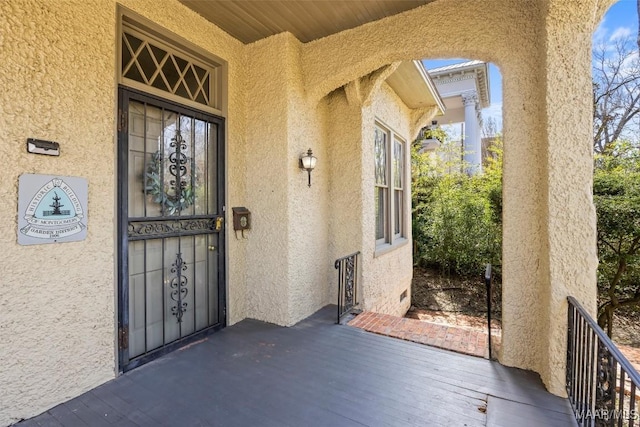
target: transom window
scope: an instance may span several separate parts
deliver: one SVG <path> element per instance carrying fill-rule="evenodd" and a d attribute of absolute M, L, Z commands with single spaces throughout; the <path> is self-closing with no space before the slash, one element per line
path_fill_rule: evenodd
<path fill-rule="evenodd" d="M 123 20 L 122 27 L 120 53 L 120 82 L 125 85 L 196 107 L 209 107 L 219 113 L 221 109 L 221 64 L 211 60 L 205 56 L 173 42 L 156 30 L 148 29 L 144 26 L 128 20 Z"/>
<path fill-rule="evenodd" d="M 376 123 L 374 134 L 375 199 L 375 217 L 376 221 L 375 238 L 378 245 L 392 244 L 400 238 L 404 238 L 404 220 L 406 209 L 404 200 L 405 196 L 404 186 L 405 182 L 405 142 L 391 130 Z"/>

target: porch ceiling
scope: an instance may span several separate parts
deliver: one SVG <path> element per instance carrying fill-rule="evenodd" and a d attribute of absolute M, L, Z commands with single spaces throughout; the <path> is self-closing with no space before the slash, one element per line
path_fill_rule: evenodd
<path fill-rule="evenodd" d="M 337 0 L 324 0 L 320 1 L 306 0 L 178 0 L 183 4 L 244 43 L 251 43 L 266 37 L 286 31 L 290 32 L 304 43 L 314 40 L 412 9 L 428 3 L 434 0 L 355 0 L 351 1 Z"/>

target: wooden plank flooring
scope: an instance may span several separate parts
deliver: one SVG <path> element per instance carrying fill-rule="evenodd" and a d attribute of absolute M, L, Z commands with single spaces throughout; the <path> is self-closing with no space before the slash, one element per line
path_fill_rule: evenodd
<path fill-rule="evenodd" d="M 213 335 L 201 342 L 175 352 L 125 374 L 83 395 L 24 422 L 19 426 L 304 426 L 570 426 L 575 425 L 567 400 L 546 393 L 537 375 L 483 359 L 459 354 L 374 334 L 352 327 L 333 324 L 335 307 L 327 307 L 292 328 L 284 328 L 253 320 L 245 320 Z"/>

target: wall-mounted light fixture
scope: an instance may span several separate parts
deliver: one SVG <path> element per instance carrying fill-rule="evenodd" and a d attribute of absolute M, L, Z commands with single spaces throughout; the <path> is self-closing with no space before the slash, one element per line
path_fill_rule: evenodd
<path fill-rule="evenodd" d="M 310 176 L 311 172 L 316 166 L 317 158 L 313 156 L 312 150 L 309 147 L 307 154 L 301 157 L 300 158 L 300 168 L 308 172 L 308 186 L 311 187 L 311 180 Z"/>

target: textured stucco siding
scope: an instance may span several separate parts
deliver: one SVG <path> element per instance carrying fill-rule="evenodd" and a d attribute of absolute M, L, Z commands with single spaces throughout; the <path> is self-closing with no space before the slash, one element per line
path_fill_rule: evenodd
<path fill-rule="evenodd" d="M 248 112 L 247 129 L 247 206 L 252 212 L 252 230 L 247 241 L 247 307 L 250 317 L 282 325 L 288 324 L 288 259 L 290 255 L 288 251 L 288 200 L 291 196 L 287 190 L 291 162 L 288 156 L 287 129 L 289 72 L 282 60 L 287 54 L 287 34 L 281 34 L 257 42 L 247 46 L 247 101 L 251 106 Z"/>
<path fill-rule="evenodd" d="M 328 204 L 329 172 L 330 167 L 328 155 L 327 112 L 325 101 L 317 103 L 308 101 L 304 89 L 300 57 L 301 43 L 291 35 L 289 39 L 286 59 L 289 66 L 289 108 L 291 113 L 288 117 L 289 141 L 287 158 L 289 174 L 288 180 L 289 204 L 289 272 L 289 324 L 295 324 L 329 303 L 326 276 L 327 269 L 333 269 L 327 248 L 329 244 L 328 227 L 329 208 Z M 307 172 L 299 168 L 299 159 L 310 147 L 317 160 L 316 168 L 311 172 L 311 187 L 308 186 Z"/>
<path fill-rule="evenodd" d="M 549 308 L 545 321 L 547 328 L 544 335 L 548 336 L 549 342 L 546 355 L 550 362 L 546 372 L 541 373 L 543 377 L 551 378 L 550 383 L 561 384 L 564 380 L 563 372 L 552 367 L 563 365 L 566 345 L 566 326 L 556 320 L 566 317 L 566 294 L 572 295 L 585 304 L 585 308 L 595 317 L 596 311 L 596 277 L 597 255 L 596 215 L 590 185 L 593 174 L 593 160 L 592 123 L 590 114 L 592 110 L 591 49 L 591 37 L 595 23 L 593 6 L 586 4 L 575 4 L 549 1 L 545 25 L 546 31 L 545 40 L 546 80 L 551 83 L 546 87 L 546 132 L 548 141 L 543 156 L 548 181 L 546 195 L 549 277 L 552 286 L 545 303 Z"/>
<path fill-rule="evenodd" d="M 116 178 L 116 3 L 112 1 L 0 1 L 0 126 L 3 136 L 0 152 L 5 160 L 4 183 L 0 188 L 0 251 L 4 257 L 5 266 L 1 281 L 0 304 L 0 426 L 36 414 L 114 377 L 116 372 L 116 278 L 115 274 Z M 17 246 L 17 202 L 18 176 L 24 173 L 79 176 L 89 179 L 88 237 L 82 242 L 28 246 Z M 229 62 L 228 138 L 229 204 L 244 204 L 244 140 L 241 136 L 245 118 L 243 88 L 233 83 L 244 79 L 242 44 L 174 1 L 165 1 L 162 8 L 154 1 L 121 1 L 124 5 Z M 229 293 L 230 323 L 245 317 L 244 307 L 243 246 L 232 241 L 229 245 L 229 257 L 235 260 L 228 270 L 229 282 L 235 286 Z M 62 145 L 60 158 L 26 154 L 25 146 L 28 137 L 58 141 Z"/>
<path fill-rule="evenodd" d="M 96 7 L 58 8 L 55 3 L 29 2 L 0 2 L 0 23 L 2 60 L 0 66 L 0 127 L 4 135 L 0 150 L 5 163 L 3 184 L 0 188 L 0 250 L 3 254 L 5 268 L 2 276 L 0 298 L 0 379 L 0 425 L 28 416 L 114 377 L 114 241 L 113 237 L 115 148 L 113 139 L 114 115 L 114 9 Z M 88 178 L 89 188 L 87 237 L 85 241 L 56 245 L 17 246 L 17 208 L 18 176 L 24 173 L 79 176 Z M 62 155 L 58 158 L 26 154 L 25 141 L 29 137 L 60 141 Z M 79 50 L 84 44 L 92 47 Z"/>
<path fill-rule="evenodd" d="M 253 215 L 253 231 L 248 242 L 249 252 L 247 264 L 248 313 L 250 317 L 282 325 L 291 325 L 311 314 L 328 303 L 326 272 L 328 265 L 327 187 L 329 166 L 326 148 L 326 102 L 309 103 L 305 96 L 300 60 L 301 43 L 289 33 L 284 33 L 247 45 L 249 114 L 247 130 L 248 150 L 247 195 Z M 316 168 L 312 173 L 312 187 L 307 186 L 307 173 L 299 169 L 299 159 L 310 147 L 318 160 Z"/>
<path fill-rule="evenodd" d="M 330 168 L 329 180 L 328 227 L 329 242 L 328 249 L 330 260 L 334 261 L 339 258 L 362 250 L 363 232 L 362 224 L 363 218 L 362 214 L 364 210 L 362 196 L 363 181 L 362 176 L 363 167 L 362 158 L 363 147 L 362 138 L 362 110 L 360 105 L 349 105 L 343 89 L 338 89 L 327 96 L 329 125 L 327 126 L 328 142 L 328 168 Z M 332 264 L 327 273 L 329 301 L 336 305 L 338 296 L 337 281 L 337 271 Z"/>

